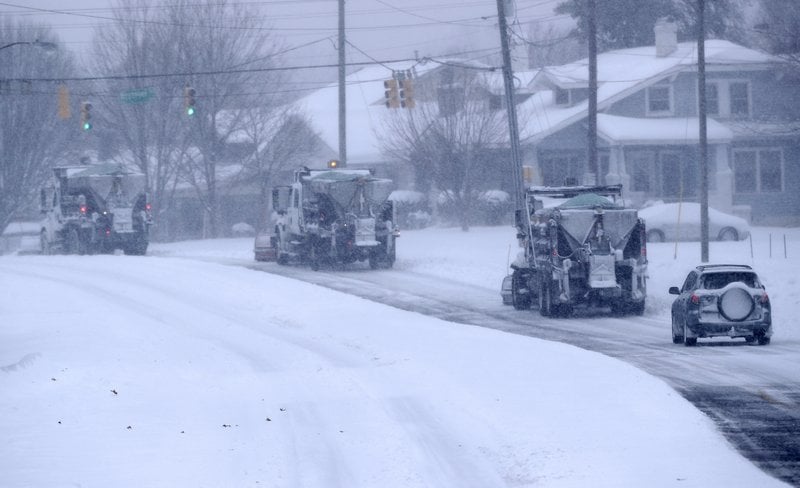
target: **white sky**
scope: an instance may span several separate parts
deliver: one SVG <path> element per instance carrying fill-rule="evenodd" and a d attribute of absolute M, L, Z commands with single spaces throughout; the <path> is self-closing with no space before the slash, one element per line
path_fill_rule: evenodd
<path fill-rule="evenodd" d="M 496 0 L 347 0 L 346 5 L 347 38 L 359 49 L 376 59 L 411 58 L 418 52 L 420 56 L 439 55 L 478 49 L 499 49 L 499 39 L 496 26 Z M 315 49 L 301 51 L 293 60 L 305 64 L 328 62 L 335 58 L 334 43 L 322 39 L 337 37 L 337 0 L 273 0 L 246 2 L 263 10 L 265 23 L 271 23 L 288 46 L 296 46 L 316 41 Z M 42 9 L 66 11 L 70 14 L 61 14 L 29 11 L 23 8 L 0 5 L 0 11 L 51 24 L 70 48 L 78 52 L 87 52 L 91 41 L 92 28 L 107 21 L 83 16 L 111 17 L 113 3 L 108 0 L 18 0 L 9 3 Z M 548 22 L 564 19 L 553 14 L 552 10 L 561 0 L 517 0 L 517 18 L 521 24 Z M 366 59 L 355 48 L 347 55 L 351 59 Z"/>

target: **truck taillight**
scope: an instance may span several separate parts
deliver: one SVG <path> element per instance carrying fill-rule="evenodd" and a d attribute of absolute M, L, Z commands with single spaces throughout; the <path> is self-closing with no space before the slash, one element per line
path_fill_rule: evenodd
<path fill-rule="evenodd" d="M 641 246 L 640 253 L 643 258 L 647 258 L 647 251 L 646 247 L 647 239 L 645 229 L 643 224 L 641 227 L 640 234 L 640 238 Z"/>

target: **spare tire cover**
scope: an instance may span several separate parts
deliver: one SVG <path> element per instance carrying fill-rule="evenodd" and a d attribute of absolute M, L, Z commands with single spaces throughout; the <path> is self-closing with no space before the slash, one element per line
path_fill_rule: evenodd
<path fill-rule="evenodd" d="M 720 296 L 718 303 L 718 307 L 721 314 L 727 319 L 731 321 L 744 321 L 752 312 L 755 304 L 751 295 L 746 289 L 739 287 L 731 287 Z"/>

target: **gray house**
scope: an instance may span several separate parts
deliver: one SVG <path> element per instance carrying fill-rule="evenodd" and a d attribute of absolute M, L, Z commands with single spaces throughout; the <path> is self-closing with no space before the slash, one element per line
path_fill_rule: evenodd
<path fill-rule="evenodd" d="M 648 200 L 698 201 L 699 189 L 699 133 L 696 42 L 678 43 L 674 26 L 665 22 L 656 26 L 656 46 L 611 51 L 598 55 L 598 140 L 601 183 L 623 183 L 627 197 L 640 204 Z M 800 81 L 774 57 L 724 40 L 707 40 L 706 45 L 710 205 L 721 210 L 737 213 L 763 224 L 800 224 L 800 106 Z M 539 184 L 562 185 L 566 179 L 595 181 L 594 169 L 587 167 L 588 61 L 541 69 L 528 86 L 533 95 L 519 106 L 525 163 L 535 169 Z"/>

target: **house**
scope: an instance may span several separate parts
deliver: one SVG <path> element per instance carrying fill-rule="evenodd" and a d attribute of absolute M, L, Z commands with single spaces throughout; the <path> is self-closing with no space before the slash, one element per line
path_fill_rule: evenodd
<path fill-rule="evenodd" d="M 640 204 L 648 200 L 698 201 L 700 189 L 697 42 L 678 43 L 674 25 L 662 23 L 656 26 L 656 45 L 612 51 L 598 55 L 598 109 L 597 124 L 600 183 L 622 183 L 627 197 Z M 709 187 L 709 204 L 720 210 L 742 214 L 757 222 L 767 224 L 800 224 L 800 84 L 775 57 L 723 40 L 709 40 L 705 42 Z M 595 181 L 594 168 L 587 168 L 588 60 L 584 60 L 561 66 L 545 68 L 535 75 L 528 88 L 534 95 L 518 106 L 525 164 L 535 167 L 541 184 L 558 185 L 568 180 Z"/>

